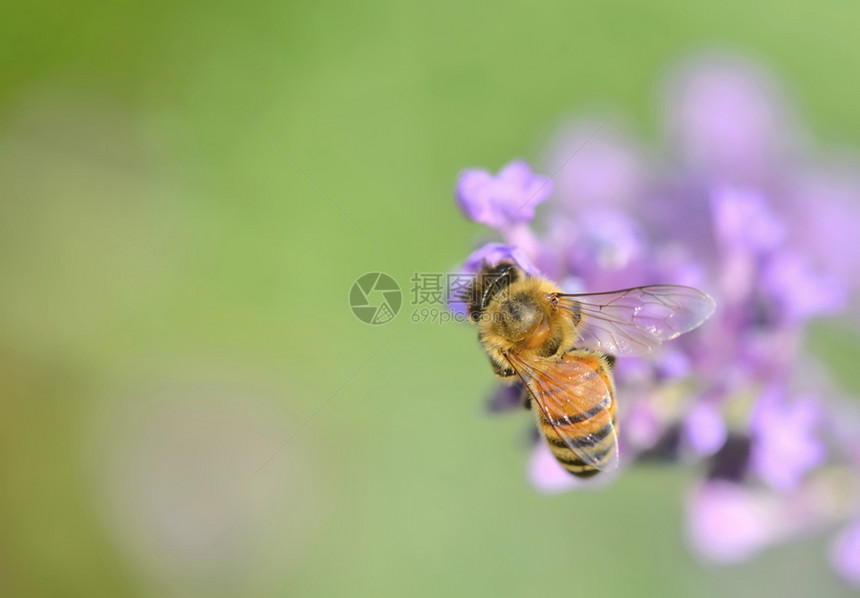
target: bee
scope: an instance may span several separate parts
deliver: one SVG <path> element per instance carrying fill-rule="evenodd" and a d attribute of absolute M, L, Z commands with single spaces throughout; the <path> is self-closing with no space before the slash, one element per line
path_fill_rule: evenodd
<path fill-rule="evenodd" d="M 478 337 L 496 375 L 511 383 L 523 382 L 526 407 L 534 406 L 538 427 L 553 455 L 564 468 L 575 476 L 587 478 L 618 466 L 617 408 L 612 370 L 617 356 L 640 356 L 650 353 L 664 341 L 672 339 L 699 326 L 713 313 L 716 305 L 710 296 L 694 288 L 675 285 L 653 285 L 608 292 L 566 295 L 551 281 L 528 275 L 511 261 L 503 261 L 493 265 L 483 264 L 464 296 L 470 320 L 478 325 Z"/>

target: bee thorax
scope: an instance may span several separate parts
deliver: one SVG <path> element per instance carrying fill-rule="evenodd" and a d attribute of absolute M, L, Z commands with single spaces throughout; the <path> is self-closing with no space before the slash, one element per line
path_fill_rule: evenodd
<path fill-rule="evenodd" d="M 494 323 L 498 333 L 511 341 L 516 342 L 526 338 L 545 321 L 546 316 L 543 309 L 532 301 L 525 297 L 514 297 L 502 301 Z"/>

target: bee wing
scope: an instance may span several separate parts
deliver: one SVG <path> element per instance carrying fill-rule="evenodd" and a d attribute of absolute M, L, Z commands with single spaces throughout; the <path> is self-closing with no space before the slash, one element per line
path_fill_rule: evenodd
<path fill-rule="evenodd" d="M 508 352 L 508 361 L 519 376 L 530 393 L 535 403 L 563 441 L 580 460 L 596 469 L 611 470 L 618 465 L 617 433 L 608 409 L 613 399 L 610 390 L 596 370 L 567 354 L 560 359 L 526 358 L 513 352 Z M 589 448 L 606 441 L 607 436 L 611 436 L 611 448 L 612 458 L 607 462 L 600 462 Z M 599 435 L 572 433 L 576 424 L 594 419 L 603 430 Z M 606 436 L 606 425 L 609 431 Z"/>
<path fill-rule="evenodd" d="M 662 343 L 692 330 L 702 324 L 715 311 L 715 302 L 708 294 L 690 287 L 675 285 L 652 285 L 602 293 L 572 294 L 554 294 L 558 308 L 567 312 L 579 328 L 578 346 L 595 349 L 601 352 L 621 356 L 647 355 Z"/>

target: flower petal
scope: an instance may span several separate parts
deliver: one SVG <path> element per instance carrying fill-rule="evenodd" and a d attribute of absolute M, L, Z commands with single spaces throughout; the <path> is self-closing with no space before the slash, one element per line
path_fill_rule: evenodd
<path fill-rule="evenodd" d="M 816 433 L 822 418 L 821 408 L 817 400 L 809 396 L 800 397 L 791 402 L 779 388 L 771 388 L 760 398 L 753 415 L 752 429 L 753 441 L 751 456 L 751 467 L 761 478 L 777 490 L 788 491 L 796 488 L 805 473 L 824 462 L 826 454 L 824 446 Z"/>
<path fill-rule="evenodd" d="M 860 520 L 857 520 L 839 535 L 831 551 L 831 562 L 834 568 L 841 574 L 843 578 L 854 586 L 860 589 Z"/>
<path fill-rule="evenodd" d="M 548 198 L 552 191 L 552 183 L 548 177 L 534 174 L 530 166 L 525 161 L 515 161 L 506 165 L 496 177 L 481 169 L 468 169 L 459 176 L 455 194 L 458 205 L 468 219 L 496 228 L 501 228 L 510 223 L 530 222 L 534 217 L 535 206 Z"/>

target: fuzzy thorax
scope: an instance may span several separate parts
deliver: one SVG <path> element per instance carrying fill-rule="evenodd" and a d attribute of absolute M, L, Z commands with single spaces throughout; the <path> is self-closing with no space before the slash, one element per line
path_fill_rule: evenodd
<path fill-rule="evenodd" d="M 570 324 L 564 321 L 564 315 L 558 312 L 550 298 L 560 291 L 552 283 L 537 278 L 527 277 L 512 283 L 496 295 L 485 308 L 478 322 L 480 339 L 492 359 L 500 365 L 509 367 L 503 354 L 512 350 L 524 356 L 534 355 L 542 357 L 550 357 L 571 345 Z"/>

